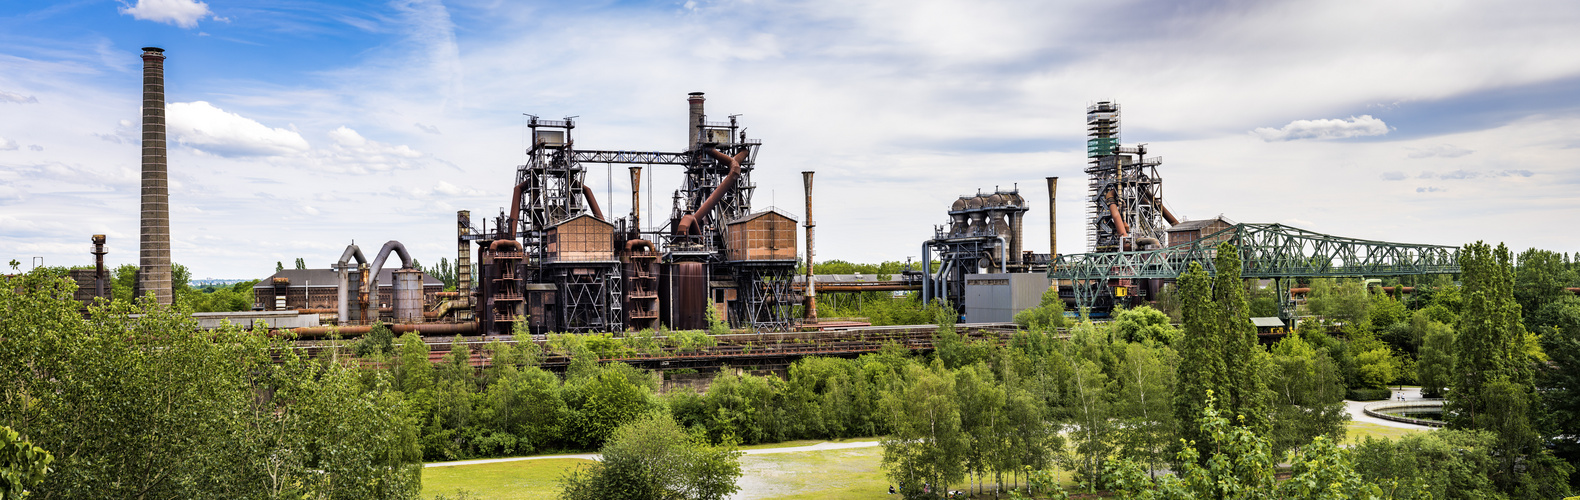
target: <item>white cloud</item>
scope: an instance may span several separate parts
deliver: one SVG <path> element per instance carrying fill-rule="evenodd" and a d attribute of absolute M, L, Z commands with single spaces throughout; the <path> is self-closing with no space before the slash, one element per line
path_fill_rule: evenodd
<path fill-rule="evenodd" d="M 437 183 L 434 189 L 435 192 L 451 196 L 481 196 L 486 194 L 478 190 L 470 188 L 465 188 L 454 185 L 442 180 Z"/>
<path fill-rule="evenodd" d="M 1475 152 L 1472 150 L 1463 148 L 1448 144 L 1437 145 L 1419 148 L 1407 148 L 1410 152 L 1407 157 L 1413 159 L 1418 159 L 1434 157 L 1451 158 L 1455 158 L 1465 156 Z"/>
<path fill-rule="evenodd" d="M 28 96 L 24 96 L 20 94 L 3 91 L 0 91 L 0 102 L 6 102 L 23 104 L 32 103 L 37 103 L 38 101 L 36 97 L 30 95 Z"/>
<path fill-rule="evenodd" d="M 39 151 L 44 151 L 45 148 L 43 146 L 35 144 L 33 144 L 28 146 L 28 149 L 32 151 L 38 152 Z"/>
<path fill-rule="evenodd" d="M 13 140 L 4 137 L 0 137 L 0 151 L 13 151 L 19 149 L 19 145 Z"/>
<path fill-rule="evenodd" d="M 206 16 L 212 15 L 207 3 L 193 0 L 138 0 L 136 5 L 128 7 L 124 2 L 118 12 L 124 14 L 129 14 L 135 19 L 152 21 L 170 24 L 185 28 L 193 28 L 197 26 L 197 22 Z"/>
<path fill-rule="evenodd" d="M 341 126 L 327 134 L 333 143 L 328 147 L 313 151 L 306 157 L 309 163 L 322 170 L 339 173 L 364 174 L 414 168 L 429 164 L 423 160 L 428 156 L 405 145 L 393 145 L 367 139 L 355 130 Z"/>
<path fill-rule="evenodd" d="M 225 157 L 274 156 L 305 152 L 311 147 L 297 132 L 280 128 L 271 128 L 251 119 L 223 110 L 203 101 L 187 103 L 172 103 L 168 106 L 169 132 L 180 144 L 205 152 Z"/>
<path fill-rule="evenodd" d="M 1281 128 L 1260 127 L 1254 130 L 1253 134 L 1268 142 L 1308 139 L 1336 139 L 1354 137 L 1384 135 L 1389 131 L 1388 126 L 1381 120 L 1368 115 L 1357 117 L 1352 116 L 1348 119 L 1295 120 Z"/>
<path fill-rule="evenodd" d="M 1402 172 L 1398 171 L 1388 171 L 1381 174 L 1382 179 L 1392 181 L 1404 180 L 1407 175 Z"/>
<path fill-rule="evenodd" d="M 434 125 L 427 125 L 420 123 L 413 123 L 416 127 L 425 132 L 431 134 L 440 135 L 441 133 L 438 127 Z"/>

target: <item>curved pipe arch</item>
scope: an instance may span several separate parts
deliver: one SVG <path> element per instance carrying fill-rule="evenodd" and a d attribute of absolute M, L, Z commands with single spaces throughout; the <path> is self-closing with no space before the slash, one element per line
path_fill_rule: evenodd
<path fill-rule="evenodd" d="M 354 258 L 359 265 L 367 265 L 366 259 L 358 246 L 353 243 L 347 247 L 338 261 L 335 268 L 338 280 L 337 287 L 337 320 L 343 323 L 349 320 L 349 264 L 350 259 Z"/>
<path fill-rule="evenodd" d="M 584 197 L 594 217 L 602 221 L 607 221 L 594 195 L 594 190 L 589 186 L 584 184 L 582 187 Z"/>
<path fill-rule="evenodd" d="M 385 243 L 369 268 L 365 280 L 366 286 L 364 286 L 360 294 L 360 300 L 364 319 L 368 318 L 368 312 L 372 302 L 369 298 L 370 289 L 376 298 L 379 277 L 383 264 L 393 250 L 398 256 L 402 262 L 401 269 L 412 268 L 412 261 L 404 245 L 394 239 Z"/>
<path fill-rule="evenodd" d="M 745 160 L 750 150 L 743 150 L 732 157 L 710 147 L 706 152 L 719 161 L 726 162 L 730 167 L 729 172 L 710 196 L 693 212 L 682 217 L 680 223 L 675 226 L 674 231 L 677 235 L 683 231 L 690 236 L 701 236 L 700 217 L 710 211 L 721 200 L 725 193 L 733 189 L 741 172 L 741 162 Z"/>

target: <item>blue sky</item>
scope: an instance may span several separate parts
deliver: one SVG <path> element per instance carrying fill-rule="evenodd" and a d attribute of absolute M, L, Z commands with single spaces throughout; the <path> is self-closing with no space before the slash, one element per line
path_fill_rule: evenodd
<path fill-rule="evenodd" d="M 1058 176 L 1061 251 L 1084 248 L 1084 107 L 1091 101 L 1114 99 L 1124 106 L 1123 139 L 1163 156 L 1164 197 L 1177 215 L 1292 224 L 1320 232 L 1380 240 L 1448 244 L 1484 240 L 1567 251 L 1579 250 L 1580 167 L 1580 6 L 1572 2 L 1154 1 L 1029 2 L 896 0 L 846 1 L 523 2 L 406 0 L 365 2 L 132 0 L 0 3 L 0 262 L 43 257 L 46 264 L 86 264 L 89 234 L 109 234 L 112 262 L 136 262 L 140 46 L 167 49 L 173 255 L 198 277 L 257 278 L 298 257 L 322 268 L 353 239 L 366 246 L 399 239 L 425 264 L 452 255 L 455 210 L 490 216 L 506 204 L 515 166 L 522 161 L 522 112 L 547 117 L 578 116 L 577 144 L 587 149 L 680 150 L 687 91 L 706 91 L 711 119 L 739 113 L 751 136 L 762 139 L 755 204 L 802 212 L 800 170 L 818 170 L 819 260 L 881 261 L 915 256 L 956 196 L 1019 184 L 1033 204 L 1026 221 L 1027 250 L 1047 251 L 1045 176 Z M 597 166 L 588 177 L 599 193 L 614 189 L 605 212 L 629 213 L 627 175 Z M 679 172 L 661 169 L 652 180 L 655 212 L 664 215 Z"/>

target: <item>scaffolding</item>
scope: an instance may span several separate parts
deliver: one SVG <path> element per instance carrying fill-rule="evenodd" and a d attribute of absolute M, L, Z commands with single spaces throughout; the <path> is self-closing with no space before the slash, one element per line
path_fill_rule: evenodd
<path fill-rule="evenodd" d="M 1116 103 L 1102 101 L 1087 107 L 1088 153 L 1087 226 L 1087 247 L 1089 252 L 1106 252 L 1126 250 L 1140 250 L 1147 246 L 1161 246 L 1165 239 L 1168 226 L 1165 220 L 1173 218 L 1162 205 L 1161 180 L 1156 169 L 1162 162 L 1161 157 L 1147 157 L 1146 144 L 1126 148 L 1120 144 L 1120 106 Z"/>

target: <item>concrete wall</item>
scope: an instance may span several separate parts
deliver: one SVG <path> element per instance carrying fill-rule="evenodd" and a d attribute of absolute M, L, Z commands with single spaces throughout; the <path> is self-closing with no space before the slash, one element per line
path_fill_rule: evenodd
<path fill-rule="evenodd" d="M 209 329 L 219 328 L 225 321 L 250 329 L 254 328 L 255 324 L 266 323 L 273 328 L 300 328 L 320 326 L 319 314 L 300 314 L 295 311 L 244 311 L 234 312 L 193 313 L 193 317 L 198 321 L 200 328 Z"/>
<path fill-rule="evenodd" d="M 973 323 L 996 322 L 1011 322 L 1016 313 L 1037 306 L 1043 293 L 1051 286 L 1051 280 L 1043 273 L 995 273 L 993 274 L 968 274 L 966 278 L 965 299 L 965 315 L 964 322 Z"/>

